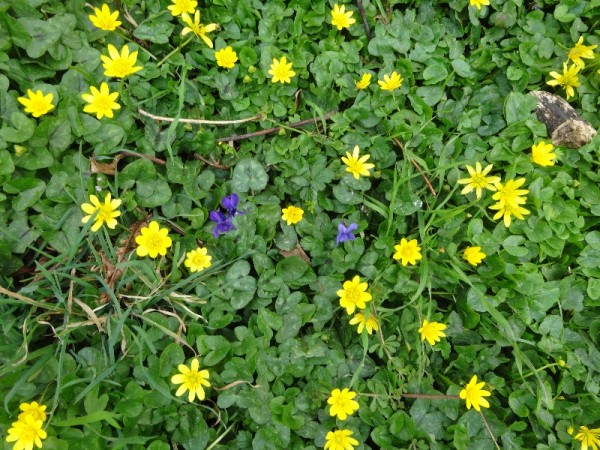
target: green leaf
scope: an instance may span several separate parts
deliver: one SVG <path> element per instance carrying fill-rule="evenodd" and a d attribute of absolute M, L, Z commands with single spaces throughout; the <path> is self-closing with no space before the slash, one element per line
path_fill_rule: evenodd
<path fill-rule="evenodd" d="M 211 367 L 216 365 L 226 357 L 230 350 L 231 346 L 228 340 L 221 336 L 216 335 L 214 336 L 203 335 L 198 337 L 196 341 L 196 346 L 201 357 L 201 365 L 204 367 Z"/>
<path fill-rule="evenodd" d="M 35 122 L 20 112 L 15 112 L 11 114 L 10 122 L 13 127 L 5 127 L 0 130 L 0 138 L 6 141 L 16 143 L 22 143 L 29 139 L 33 134 L 35 130 Z"/>
<path fill-rule="evenodd" d="M 297 256 L 291 256 L 284 259 L 277 264 L 276 269 L 276 274 L 280 277 L 287 283 L 294 282 L 298 280 L 305 274 L 309 267 L 305 260 Z"/>
<path fill-rule="evenodd" d="M 259 191 L 263 190 L 266 186 L 268 181 L 268 176 L 261 164 L 254 160 L 249 158 L 245 158 L 238 162 L 233 172 L 232 183 L 233 189 L 238 192 Z"/>
<path fill-rule="evenodd" d="M 15 167 L 12 160 L 11 154 L 6 150 L 0 150 L 0 175 L 9 175 L 14 172 Z"/>
<path fill-rule="evenodd" d="M 178 365 L 184 363 L 185 359 L 185 355 L 183 350 L 180 344 L 176 343 L 171 343 L 163 350 L 160 356 L 159 363 L 160 372 L 160 376 L 166 377 L 172 373 L 176 369 Z"/>
<path fill-rule="evenodd" d="M 159 44 L 165 44 L 169 42 L 169 39 L 174 29 L 174 25 L 168 22 L 155 20 L 157 21 L 149 21 L 143 23 L 134 30 L 133 35 L 140 40 L 153 42 Z"/>

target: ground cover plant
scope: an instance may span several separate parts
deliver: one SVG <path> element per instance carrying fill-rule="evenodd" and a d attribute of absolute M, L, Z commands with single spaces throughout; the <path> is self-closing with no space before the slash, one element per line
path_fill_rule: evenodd
<path fill-rule="evenodd" d="M 4 449 L 404 449 L 597 449 L 600 444 L 600 320 L 599 137 L 578 148 L 556 147 L 535 112 L 537 101 L 529 92 L 542 90 L 561 96 L 596 129 L 600 126 L 600 1 L 541 1 L 501 0 L 399 1 L 219 0 L 130 0 L 85 3 L 78 0 L 9 0 L 0 2 L 0 343 L 0 436 Z"/>

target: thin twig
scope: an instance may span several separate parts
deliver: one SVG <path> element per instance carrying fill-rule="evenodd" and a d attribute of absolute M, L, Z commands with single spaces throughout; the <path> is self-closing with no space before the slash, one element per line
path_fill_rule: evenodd
<path fill-rule="evenodd" d="M 357 7 L 358 7 L 367 36 L 370 41 L 371 38 L 371 33 L 369 25 L 367 19 L 365 10 L 361 0 L 356 0 Z"/>
<path fill-rule="evenodd" d="M 432 394 L 407 393 L 403 393 L 400 397 L 408 398 L 427 399 L 434 400 L 438 400 L 442 399 L 444 400 L 448 399 L 457 400 L 461 398 L 457 395 Z"/>
<path fill-rule="evenodd" d="M 131 151 L 121 151 L 120 154 L 124 156 L 137 157 L 139 157 L 144 158 L 161 165 L 166 165 L 166 161 L 163 160 L 149 155 L 144 154 Z"/>
<path fill-rule="evenodd" d="M 408 158 L 409 160 L 415 168 L 419 173 L 428 187 L 433 197 L 437 197 L 437 194 L 435 190 L 427 177 L 413 158 Z M 402 143 L 395 137 L 392 137 L 392 138 L 398 147 L 403 151 L 404 151 Z"/>
<path fill-rule="evenodd" d="M 173 122 L 177 120 L 181 123 L 197 124 L 218 125 L 229 125 L 242 123 L 249 122 L 257 120 L 261 120 L 265 118 L 264 114 L 258 114 L 248 118 L 231 120 L 215 120 L 195 119 L 175 118 L 163 116 L 158 116 L 145 111 L 140 108 L 138 112 L 143 115 L 153 119 L 159 121 Z"/>
<path fill-rule="evenodd" d="M 194 155 L 195 159 L 199 160 L 212 167 L 223 170 L 227 170 L 231 168 L 231 166 L 227 166 L 219 164 L 220 163 L 210 161 L 206 159 L 199 155 Z"/>
<path fill-rule="evenodd" d="M 497 450 L 501 450 L 501 448 L 495 438 L 495 436 L 494 436 L 482 411 L 478 411 L 481 416 L 486 429 L 494 443 L 497 449 Z"/>

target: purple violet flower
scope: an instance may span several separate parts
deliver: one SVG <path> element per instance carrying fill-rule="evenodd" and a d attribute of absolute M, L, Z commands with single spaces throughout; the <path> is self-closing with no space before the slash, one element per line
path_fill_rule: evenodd
<path fill-rule="evenodd" d="M 215 227 L 213 231 L 213 235 L 218 238 L 220 234 L 223 234 L 235 228 L 231 220 L 231 216 L 227 216 L 223 213 L 219 211 L 212 211 L 208 214 L 211 221 L 216 223 Z"/>
<path fill-rule="evenodd" d="M 336 240 L 336 246 L 346 241 L 350 240 L 354 240 L 356 238 L 352 232 L 358 229 L 358 225 L 356 223 L 352 223 L 347 227 L 342 222 L 338 226 L 338 234 Z"/>
<path fill-rule="evenodd" d="M 237 212 L 238 199 L 238 195 L 234 193 L 229 196 L 224 197 L 221 202 L 222 207 L 227 210 L 228 214 L 229 217 L 233 217 Z"/>

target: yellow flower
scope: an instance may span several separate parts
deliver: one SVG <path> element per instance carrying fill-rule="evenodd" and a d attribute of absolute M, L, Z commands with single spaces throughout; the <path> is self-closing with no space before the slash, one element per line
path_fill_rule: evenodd
<path fill-rule="evenodd" d="M 441 341 L 441 337 L 446 337 L 445 333 L 442 331 L 448 327 L 446 325 L 441 323 L 435 322 L 428 322 L 427 320 L 423 320 L 423 325 L 417 330 L 420 334 L 422 341 L 427 340 L 432 346 Z"/>
<path fill-rule="evenodd" d="M 170 237 L 168 237 L 168 228 L 163 228 L 161 229 L 156 221 L 151 221 L 148 227 L 142 227 L 140 235 L 136 236 L 135 240 L 138 245 L 136 252 L 138 256 L 143 257 L 147 255 L 155 259 L 159 254 L 163 256 L 166 254 L 167 249 L 171 247 L 172 241 Z"/>
<path fill-rule="evenodd" d="M 286 208 L 282 209 L 282 220 L 286 221 L 287 225 L 292 225 L 297 223 L 301 221 L 304 211 L 300 208 L 293 206 L 289 206 Z"/>
<path fill-rule="evenodd" d="M 215 52 L 215 56 L 218 66 L 223 67 L 229 69 L 233 68 L 238 60 L 236 52 L 232 48 L 231 46 L 228 46 Z"/>
<path fill-rule="evenodd" d="M 46 420 L 46 415 L 45 411 L 46 409 L 46 405 L 41 405 L 34 401 L 30 403 L 21 403 L 19 407 L 22 412 L 19 414 L 18 419 L 19 421 L 24 422 L 26 417 L 32 417 L 35 421 L 40 420 L 43 422 Z"/>
<path fill-rule="evenodd" d="M 402 238 L 400 244 L 394 246 L 396 252 L 393 256 L 393 259 L 397 260 L 401 260 L 402 265 L 405 266 L 410 263 L 411 265 L 415 265 L 418 260 L 422 259 L 421 250 L 416 239 L 412 239 L 411 241 L 408 241 L 404 238 Z"/>
<path fill-rule="evenodd" d="M 34 443 L 38 448 L 42 448 L 42 439 L 47 438 L 47 433 L 42 429 L 43 421 L 41 420 L 36 420 L 31 416 L 27 416 L 24 420 L 20 420 L 16 422 L 12 423 L 12 428 L 8 429 L 8 435 L 6 439 L 7 442 L 15 442 L 13 450 L 32 450 Z"/>
<path fill-rule="evenodd" d="M 341 7 L 337 4 L 334 4 L 333 10 L 331 11 L 332 21 L 332 25 L 338 28 L 338 30 L 342 30 L 344 28 L 348 28 L 357 21 L 352 18 L 353 12 L 351 11 L 345 11 L 345 7 L 343 4 Z"/>
<path fill-rule="evenodd" d="M 33 117 L 37 118 L 47 113 L 56 107 L 52 104 L 53 98 L 53 94 L 51 93 L 44 95 L 42 91 L 38 89 L 35 93 L 28 88 L 27 93 L 28 97 L 18 97 L 17 99 L 21 104 L 25 106 L 25 112 L 32 114 Z"/>
<path fill-rule="evenodd" d="M 198 272 L 210 267 L 212 258 L 210 255 L 207 255 L 207 248 L 198 247 L 197 249 L 191 251 L 186 254 L 187 259 L 185 260 L 184 265 L 190 269 L 190 272 Z"/>
<path fill-rule="evenodd" d="M 142 69 L 142 66 L 136 66 L 138 52 L 136 51 L 129 53 L 129 49 L 126 45 L 121 49 L 121 53 L 110 43 L 107 48 L 110 56 L 100 55 L 105 69 L 104 76 L 111 77 L 123 78 L 129 75 L 133 74 Z"/>
<path fill-rule="evenodd" d="M 341 158 L 342 162 L 347 165 L 346 171 L 352 174 L 355 179 L 359 179 L 361 175 L 366 177 L 370 176 L 369 170 L 373 168 L 375 164 L 367 163 L 366 162 L 370 157 L 369 153 L 361 157 L 359 153 L 360 150 L 358 146 L 355 146 L 353 150 L 353 155 L 346 151 L 346 156 Z"/>
<path fill-rule="evenodd" d="M 470 265 L 476 266 L 482 262 L 487 255 L 480 250 L 482 249 L 478 246 L 469 246 L 464 250 L 463 259 L 469 262 Z"/>
<path fill-rule="evenodd" d="M 372 314 L 367 318 L 364 313 L 358 313 L 348 322 L 352 325 L 358 324 L 357 331 L 358 335 L 362 333 L 363 329 L 367 328 L 366 329 L 370 336 L 374 330 L 377 331 L 379 327 L 376 317 Z"/>
<path fill-rule="evenodd" d="M 268 74 L 272 75 L 272 82 L 274 83 L 278 82 L 282 83 L 291 83 L 291 78 L 297 74 L 292 70 L 292 62 L 287 63 L 286 57 L 284 55 L 279 61 L 274 58 L 270 67 Z"/>
<path fill-rule="evenodd" d="M 585 63 L 581 58 L 593 59 L 594 55 L 593 50 L 598 46 L 596 45 L 587 46 L 583 45 L 583 36 L 581 36 L 578 41 L 573 48 L 570 49 L 567 56 L 575 65 L 581 69 L 585 68 Z"/>
<path fill-rule="evenodd" d="M 511 223 L 511 217 L 514 216 L 522 221 L 524 219 L 524 215 L 530 214 L 530 211 L 518 205 L 514 204 L 503 204 L 499 202 L 489 207 L 490 209 L 499 211 L 493 216 L 494 221 L 502 217 L 503 217 L 504 226 L 509 227 Z"/>
<path fill-rule="evenodd" d="M 569 426 L 566 431 L 567 431 L 568 434 L 571 435 L 573 434 L 574 430 L 573 426 Z"/>
<path fill-rule="evenodd" d="M 195 9 L 197 5 L 197 0 L 172 0 L 173 5 L 167 6 L 173 16 L 177 16 L 183 13 L 190 13 L 188 14 L 194 13 Z"/>
<path fill-rule="evenodd" d="M 86 224 L 95 215 L 94 222 L 91 228 L 93 232 L 97 231 L 105 222 L 109 229 L 114 229 L 118 223 L 116 219 L 122 214 L 117 210 L 121 204 L 121 199 L 111 199 L 111 195 L 109 192 L 106 196 L 103 204 L 101 203 L 96 195 L 90 195 L 89 199 L 91 203 L 83 203 L 80 208 L 88 215 L 82 218 L 82 223 Z"/>
<path fill-rule="evenodd" d="M 470 0 L 470 5 L 472 6 L 476 6 L 479 11 L 483 5 L 490 5 L 490 4 L 489 0 Z"/>
<path fill-rule="evenodd" d="M 336 430 L 328 432 L 326 436 L 326 442 L 323 450 L 353 450 L 355 446 L 359 445 L 359 442 L 355 439 L 351 437 L 353 433 L 351 430 L 341 429 L 343 430 Z"/>
<path fill-rule="evenodd" d="M 475 374 L 470 381 L 465 387 L 459 394 L 460 398 L 466 400 L 467 409 L 470 409 L 472 405 L 476 411 L 480 411 L 480 407 L 489 408 L 489 403 L 484 397 L 492 395 L 490 392 L 482 389 L 486 383 L 484 382 L 477 383 L 477 377 Z"/>
<path fill-rule="evenodd" d="M 175 395 L 180 396 L 189 390 L 188 401 L 192 403 L 197 395 L 199 400 L 204 400 L 205 396 L 205 392 L 203 386 L 210 387 L 211 385 L 208 380 L 210 375 L 208 370 L 199 370 L 199 362 L 197 358 L 194 358 L 189 368 L 185 364 L 181 364 L 177 367 L 180 373 L 172 376 L 171 381 L 174 384 L 180 384 L 180 385 Z"/>
<path fill-rule="evenodd" d="M 364 74 L 363 74 L 360 80 L 355 81 L 356 88 L 362 90 L 366 89 L 369 86 L 371 82 L 372 75 L 370 73 L 366 73 Z"/>
<path fill-rule="evenodd" d="M 525 178 L 515 179 L 508 180 L 505 184 L 500 183 L 496 183 L 497 192 L 491 197 L 498 202 L 489 208 L 498 211 L 492 219 L 496 220 L 503 216 L 504 223 L 506 227 L 510 226 L 512 215 L 523 221 L 525 215 L 530 213 L 528 210 L 520 206 L 526 202 L 525 196 L 529 191 L 525 189 L 517 189 L 525 183 Z"/>
<path fill-rule="evenodd" d="M 587 450 L 590 446 L 593 450 L 597 450 L 600 446 L 600 428 L 590 429 L 585 426 L 580 426 L 578 434 L 574 437 L 581 442 L 581 450 Z"/>
<path fill-rule="evenodd" d="M 535 163 L 544 167 L 548 166 L 552 166 L 555 164 L 554 160 L 556 159 L 557 155 L 553 152 L 554 146 L 550 143 L 547 144 L 543 141 L 538 142 L 540 143 L 532 145 L 532 153 L 531 160 Z"/>
<path fill-rule="evenodd" d="M 378 83 L 382 90 L 387 90 L 391 91 L 401 87 L 403 79 L 397 72 L 393 71 L 390 75 L 384 75 L 384 81 L 379 80 Z"/>
<path fill-rule="evenodd" d="M 182 13 L 182 19 L 187 26 L 183 28 L 181 35 L 185 35 L 191 32 L 201 39 L 211 48 L 213 48 L 213 43 L 209 37 L 205 34 L 217 30 L 217 24 L 213 23 L 206 25 L 200 24 L 200 12 L 196 11 L 194 15 L 194 20 L 192 21 L 191 17 L 186 13 Z"/>
<path fill-rule="evenodd" d="M 486 176 L 493 169 L 491 164 L 482 170 L 481 164 L 477 161 L 474 169 L 470 165 L 466 165 L 467 170 L 469 173 L 470 177 L 458 180 L 458 184 L 466 184 L 460 194 L 467 194 L 475 190 L 477 199 L 481 198 L 483 189 L 487 189 L 492 191 L 496 191 L 495 184 L 500 181 L 500 177 L 494 176 Z"/>
<path fill-rule="evenodd" d="M 103 82 L 100 87 L 100 90 L 94 87 L 90 87 L 91 93 L 86 93 L 82 94 L 82 99 L 90 104 L 86 105 L 83 110 L 87 113 L 96 114 L 98 120 L 105 116 L 109 118 L 113 118 L 113 110 L 117 110 L 122 107 L 115 101 L 120 95 L 116 92 L 110 93 L 107 82 Z"/>
<path fill-rule="evenodd" d="M 107 4 L 103 4 L 101 10 L 94 7 L 94 11 L 95 15 L 90 15 L 88 16 L 93 25 L 98 28 L 102 30 L 109 31 L 114 31 L 122 22 L 118 21 L 119 12 L 117 11 L 111 12 Z"/>
<path fill-rule="evenodd" d="M 366 302 L 372 300 L 372 295 L 365 291 L 368 289 L 368 283 L 360 281 L 360 276 L 356 276 L 350 281 L 345 281 L 343 284 L 343 289 L 339 290 L 335 293 L 340 297 L 340 306 L 346 309 L 347 314 L 352 315 L 356 308 L 364 309 L 366 306 Z"/>
<path fill-rule="evenodd" d="M 329 412 L 331 416 L 337 416 L 338 419 L 342 420 L 346 420 L 347 416 L 352 414 L 359 409 L 359 404 L 353 400 L 356 396 L 356 393 L 351 391 L 347 388 L 345 388 L 341 391 L 337 389 L 332 390 L 331 395 L 327 401 L 327 402 L 331 407 Z"/>
<path fill-rule="evenodd" d="M 547 82 L 548 85 L 552 86 L 556 86 L 558 85 L 564 87 L 567 95 L 567 100 L 571 97 L 575 95 L 573 87 L 579 87 L 580 85 L 578 78 L 578 73 L 580 69 L 577 65 L 574 64 L 567 68 L 567 63 L 563 63 L 563 72 L 564 73 L 560 74 L 554 71 L 549 73 L 551 77 L 556 78 Z"/>

